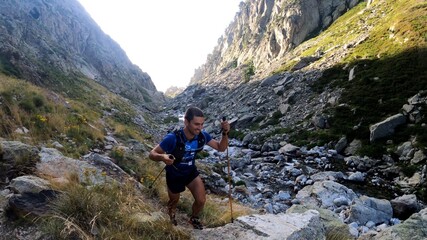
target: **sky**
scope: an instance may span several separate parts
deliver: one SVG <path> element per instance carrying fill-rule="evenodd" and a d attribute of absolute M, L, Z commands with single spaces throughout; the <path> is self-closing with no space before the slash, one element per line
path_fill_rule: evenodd
<path fill-rule="evenodd" d="M 122 48 L 133 63 L 139 66 L 141 70 L 149 74 L 158 91 L 165 92 L 169 86 L 186 87 L 189 83 L 195 69 L 205 63 L 208 54 L 212 52 L 218 40 L 232 21 L 239 8 L 240 0 L 109 0 L 78 0 L 104 32 L 114 39 Z"/>

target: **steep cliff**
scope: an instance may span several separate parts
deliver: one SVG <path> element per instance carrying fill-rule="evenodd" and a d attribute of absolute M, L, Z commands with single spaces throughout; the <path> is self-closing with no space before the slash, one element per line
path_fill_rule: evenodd
<path fill-rule="evenodd" d="M 131 63 L 125 53 L 116 42 L 103 32 L 85 11 L 83 7 L 75 0 L 66 1 L 48 0 L 26 0 L 20 1 L 4 0 L 0 9 L 0 50 L 0 70 L 4 73 L 25 79 L 36 84 L 66 93 L 70 85 L 74 84 L 82 77 L 94 80 L 112 91 L 136 102 L 149 104 L 153 101 L 157 102 L 163 99 L 162 95 L 158 93 L 149 75 Z"/>
<path fill-rule="evenodd" d="M 192 84 L 204 82 L 214 81 L 216 75 L 219 75 L 235 67 L 243 65 L 253 65 L 254 69 L 259 72 L 265 71 L 272 63 L 281 60 L 289 51 L 308 39 L 315 36 L 320 32 L 326 29 L 334 21 L 344 13 L 356 5 L 360 0 L 347 0 L 343 1 L 337 0 L 300 0 L 296 1 L 282 0 L 248 0 L 240 4 L 240 10 L 236 15 L 234 20 L 219 39 L 218 44 L 213 51 L 208 57 L 206 63 L 196 70 L 191 82 Z"/>

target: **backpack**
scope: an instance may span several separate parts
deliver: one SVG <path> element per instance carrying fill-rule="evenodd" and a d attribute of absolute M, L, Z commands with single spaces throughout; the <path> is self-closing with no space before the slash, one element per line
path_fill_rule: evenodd
<path fill-rule="evenodd" d="M 180 163 L 185 153 L 185 143 L 183 133 L 183 131 L 175 129 L 173 132 L 175 134 L 177 142 L 176 143 L 175 148 L 172 152 L 171 154 L 176 158 L 175 163 Z M 195 150 L 196 154 L 201 151 L 202 151 L 206 140 L 204 135 L 201 131 L 198 136 L 197 143 L 198 141 L 197 149 Z"/>

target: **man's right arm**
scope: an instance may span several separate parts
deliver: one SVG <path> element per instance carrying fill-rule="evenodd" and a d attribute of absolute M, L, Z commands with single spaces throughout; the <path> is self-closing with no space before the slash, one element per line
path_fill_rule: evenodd
<path fill-rule="evenodd" d="M 149 154 L 149 158 L 154 161 L 161 161 L 165 163 L 166 165 L 170 165 L 173 164 L 174 160 L 169 158 L 169 154 L 165 154 L 167 153 L 159 146 L 161 145 L 157 145 L 156 147 L 151 150 Z"/>

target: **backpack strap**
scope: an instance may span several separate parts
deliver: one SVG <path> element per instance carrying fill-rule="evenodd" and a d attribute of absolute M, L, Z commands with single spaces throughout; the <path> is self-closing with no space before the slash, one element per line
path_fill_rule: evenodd
<path fill-rule="evenodd" d="M 176 138 L 176 144 L 175 148 L 172 152 L 171 154 L 176 158 L 175 163 L 177 163 L 181 162 L 183 157 L 185 153 L 185 139 L 183 135 L 183 131 L 181 129 L 179 130 L 174 130 L 173 133 L 175 134 Z M 200 133 L 197 140 L 198 145 L 196 150 L 194 151 L 197 153 L 203 150 L 204 144 L 205 146 L 206 140 L 204 135 L 201 131 Z"/>
<path fill-rule="evenodd" d="M 182 131 L 180 130 L 174 130 L 173 132 L 175 135 L 176 139 L 176 143 L 175 148 L 172 152 L 171 154 L 175 157 L 175 163 L 177 163 L 181 162 L 183 157 L 185 153 L 185 143 L 184 139 L 182 135 Z"/>

